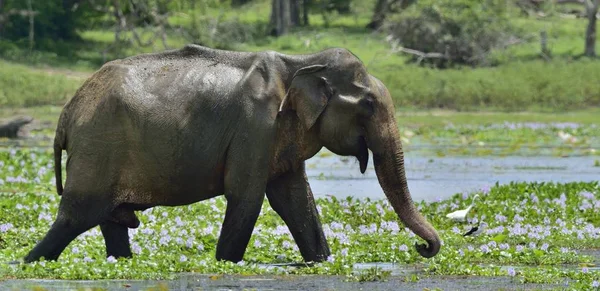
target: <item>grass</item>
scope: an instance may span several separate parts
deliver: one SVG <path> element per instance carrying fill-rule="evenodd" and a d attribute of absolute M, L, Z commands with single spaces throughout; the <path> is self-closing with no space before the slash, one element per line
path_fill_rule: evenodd
<path fill-rule="evenodd" d="M 3 68 L 0 71 L 0 107 L 28 107 L 42 105 L 59 105 L 65 103 L 83 82 L 82 78 L 78 76 L 68 76 L 61 72 L 44 71 L 37 69 L 32 69 L 26 66 L 12 63 L 0 60 L 0 66 Z"/>
<path fill-rule="evenodd" d="M 290 34 L 278 38 L 262 36 L 270 6 L 270 1 L 255 1 L 251 4 L 235 9 L 225 9 L 199 5 L 197 13 L 202 17 L 219 17 L 226 20 L 235 20 L 243 23 L 242 28 L 258 36 L 242 43 L 231 40 L 221 41 L 232 49 L 253 51 L 274 50 L 290 54 L 299 54 L 316 52 L 329 47 L 344 47 L 349 49 L 363 61 L 371 73 L 382 80 L 390 91 L 398 107 L 412 110 L 419 109 L 444 109 L 466 111 L 480 110 L 487 111 L 555 111 L 575 110 L 600 106 L 600 83 L 595 81 L 600 78 L 598 61 L 575 57 L 583 52 L 583 36 L 586 23 L 585 19 L 565 19 L 554 16 L 539 19 L 514 15 L 510 21 L 528 35 L 523 43 L 511 46 L 508 50 L 493 53 L 500 66 L 484 68 L 463 68 L 447 70 L 439 70 L 407 64 L 407 56 L 390 52 L 390 46 L 385 40 L 385 34 L 371 32 L 363 27 L 369 20 L 374 1 L 355 1 L 354 8 L 356 13 L 349 15 L 330 15 L 327 21 L 320 13 L 311 14 L 311 27 L 294 29 Z M 56 52 L 27 52 L 16 44 L 5 44 L 2 55 L 4 59 L 25 63 L 35 68 L 46 65 L 85 72 L 96 70 L 102 63 L 113 58 L 164 50 L 161 43 L 146 47 L 127 46 L 117 53 L 102 54 L 112 43 L 114 36 L 112 30 L 96 29 L 80 32 L 84 42 L 73 45 L 58 43 Z M 45 75 L 35 73 L 39 70 L 28 71 L 23 66 L 16 70 L 15 65 L 4 71 L 11 76 L 15 70 L 22 75 L 31 75 L 19 83 L 4 87 L 4 99 L 0 96 L 0 105 L 15 107 L 39 104 L 56 104 L 72 94 L 74 86 L 70 84 L 47 84 Z M 548 63 L 539 56 L 539 33 L 542 29 L 548 31 L 550 48 L 554 59 Z M 184 11 L 172 15 L 172 24 L 189 27 L 191 23 L 191 12 Z M 23 98 L 26 89 L 40 84 L 44 86 L 59 87 L 59 91 L 40 92 Z M 171 32 L 168 39 L 169 47 L 176 48 L 183 46 L 187 41 L 176 32 Z M 9 77 L 0 76 L 0 82 Z"/>
<path fill-rule="evenodd" d="M 357 263 L 390 262 L 422 270 L 419 276 L 448 275 L 511 276 L 517 282 L 559 283 L 569 281 L 569 287 L 578 289 L 590 287 L 594 281 L 600 281 L 600 273 L 590 271 L 599 258 L 593 250 L 600 247 L 600 210 L 600 184 L 595 183 L 514 183 L 496 186 L 473 193 L 459 193 L 444 201 L 429 203 L 421 202 L 416 205 L 437 229 L 444 243 L 441 252 L 431 260 L 420 257 L 412 247 L 419 239 L 401 225 L 388 202 L 380 200 L 358 200 L 351 198 L 334 198 L 318 199 L 317 203 L 332 252 L 328 261 L 308 268 L 283 267 L 268 270 L 259 265 L 302 261 L 296 245 L 283 222 L 266 202 L 242 263 L 219 262 L 214 259 L 216 243 L 226 204 L 222 197 L 182 207 L 158 207 L 137 213 L 142 223 L 138 229 L 131 230 L 133 259 L 104 258 L 104 243 L 98 228 L 90 230 L 70 244 L 58 261 L 44 261 L 17 267 L 1 265 L 0 280 L 8 278 L 103 279 L 117 278 L 136 279 L 168 279 L 183 271 L 210 274 L 314 274 L 343 275 L 352 280 L 384 280 L 389 274 L 376 269 L 358 274 L 352 266 Z M 0 262 L 21 259 L 48 229 L 55 216 L 60 197 L 54 193 L 51 152 L 42 150 L 16 149 L 0 152 L 0 235 Z M 470 205 L 473 194 L 481 194 L 483 199 L 469 216 L 469 224 L 457 224 L 445 219 L 444 214 Z M 471 226 L 482 222 L 487 223 L 486 232 L 476 237 L 462 237 Z"/>

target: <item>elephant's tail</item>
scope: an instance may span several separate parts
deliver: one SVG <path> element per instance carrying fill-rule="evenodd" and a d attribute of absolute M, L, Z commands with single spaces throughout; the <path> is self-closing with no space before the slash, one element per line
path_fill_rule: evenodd
<path fill-rule="evenodd" d="M 54 164 L 55 178 L 56 186 L 58 195 L 62 195 L 63 191 L 62 176 L 62 168 L 61 164 L 62 158 L 62 151 L 65 147 L 66 141 L 66 137 L 61 123 L 59 120 L 59 124 L 57 128 L 54 140 L 54 160 L 55 166 Z"/>

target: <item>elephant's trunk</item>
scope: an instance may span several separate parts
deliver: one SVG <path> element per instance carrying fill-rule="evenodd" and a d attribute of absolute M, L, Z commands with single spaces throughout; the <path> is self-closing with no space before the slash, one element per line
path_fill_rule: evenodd
<path fill-rule="evenodd" d="M 389 201 L 402 222 L 407 227 L 420 237 L 426 241 L 428 245 L 416 245 L 417 250 L 421 256 L 428 258 L 435 256 L 439 252 L 441 244 L 440 239 L 436 231 L 432 226 L 419 212 L 416 208 L 412 200 L 407 184 L 402 146 L 399 133 L 394 118 L 394 122 L 389 122 L 380 126 L 367 137 L 367 142 L 373 153 L 374 165 L 379 182 Z"/>

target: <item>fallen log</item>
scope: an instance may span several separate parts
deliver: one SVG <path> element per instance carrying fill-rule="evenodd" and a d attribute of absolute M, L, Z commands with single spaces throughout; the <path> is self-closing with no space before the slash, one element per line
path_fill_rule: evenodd
<path fill-rule="evenodd" d="M 28 124 L 33 121 L 33 118 L 28 116 L 23 116 L 25 117 L 19 117 L 0 125 L 0 137 L 15 138 L 21 137 L 20 136 L 20 132 L 23 126 L 27 125 Z"/>

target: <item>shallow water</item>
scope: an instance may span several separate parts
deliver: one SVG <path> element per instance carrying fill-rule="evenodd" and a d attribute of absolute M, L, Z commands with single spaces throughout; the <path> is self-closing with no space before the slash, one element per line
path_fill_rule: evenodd
<path fill-rule="evenodd" d="M 511 156 L 505 157 L 426 157 L 415 155 L 406 155 L 405 162 L 409 189 L 414 200 L 436 201 L 447 198 L 456 193 L 469 192 L 492 187 L 496 182 L 503 184 L 511 182 L 534 182 L 583 182 L 600 180 L 600 167 L 594 167 L 594 157 L 554 157 L 550 156 L 534 157 Z M 312 190 L 316 197 L 330 195 L 338 197 L 353 196 L 359 198 L 381 199 L 385 197 L 376 177 L 371 159 L 364 175 L 360 173 L 358 162 L 352 157 L 341 157 L 324 150 L 307 161 L 307 173 Z"/>
<path fill-rule="evenodd" d="M 133 280 L 89 281 L 37 280 L 9 280 L 0 283 L 1 290 L 31 290 L 37 286 L 46 288 L 42 290 L 93 290 L 83 288 L 102 288 L 102 290 L 126 290 L 130 291 L 145 290 L 278 290 L 342 290 L 346 291 L 359 290 L 428 290 L 436 288 L 444 290 L 536 290 L 560 287 L 561 285 L 521 283 L 517 280 L 507 277 L 444 276 L 435 276 L 421 279 L 416 282 L 405 282 L 405 276 L 390 276 L 385 281 L 365 282 L 353 282 L 342 276 L 241 276 L 216 276 L 192 274 L 181 274 L 178 279 L 167 281 L 146 280 L 140 281 Z"/>

